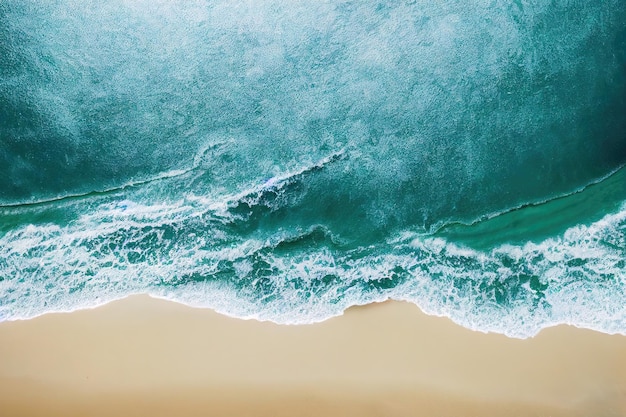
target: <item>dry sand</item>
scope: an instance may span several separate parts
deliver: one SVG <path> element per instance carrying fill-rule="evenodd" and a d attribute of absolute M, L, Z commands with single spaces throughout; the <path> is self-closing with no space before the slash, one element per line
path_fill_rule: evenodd
<path fill-rule="evenodd" d="M 32 416 L 310 416 L 626 416 L 626 336 L 610 335 L 564 326 L 544 330 L 535 339 L 521 340 L 469 331 L 443 318 L 425 316 L 413 305 L 397 302 L 350 309 L 344 315 L 316 325 L 286 326 L 227 318 L 209 310 L 195 309 L 145 296 L 136 296 L 98 308 L 66 314 L 48 314 L 32 320 L 0 323 L 0 417 Z"/>

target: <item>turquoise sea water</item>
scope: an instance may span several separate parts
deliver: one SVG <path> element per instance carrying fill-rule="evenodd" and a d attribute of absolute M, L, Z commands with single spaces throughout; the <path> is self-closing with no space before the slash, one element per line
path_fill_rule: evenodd
<path fill-rule="evenodd" d="M 527 338 L 547 326 L 565 323 L 609 333 L 626 333 L 626 26 L 626 4 L 621 0 L 415 1 L 146 1 L 3 0 L 0 4 L 0 321 L 94 306 L 135 293 L 147 293 L 234 316 L 286 323 L 312 323 L 340 314 L 349 306 L 388 299 L 409 300 L 431 314 L 444 315 L 469 328 Z"/>

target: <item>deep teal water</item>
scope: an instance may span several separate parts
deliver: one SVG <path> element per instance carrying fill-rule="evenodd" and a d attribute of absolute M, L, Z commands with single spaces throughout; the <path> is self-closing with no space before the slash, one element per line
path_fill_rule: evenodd
<path fill-rule="evenodd" d="M 548 1 L 338 1 L 318 2 L 135 1 L 5 0 L 0 3 L 0 321 L 93 306 L 134 293 L 147 293 L 239 317 L 251 317 L 285 323 L 309 323 L 337 315 L 350 306 L 391 298 L 412 301 L 428 313 L 447 316 L 469 328 L 527 338 L 546 326 L 568 323 L 609 333 L 626 333 L 626 169 L 626 58 L 626 4 L 620 0 L 596 2 Z"/>

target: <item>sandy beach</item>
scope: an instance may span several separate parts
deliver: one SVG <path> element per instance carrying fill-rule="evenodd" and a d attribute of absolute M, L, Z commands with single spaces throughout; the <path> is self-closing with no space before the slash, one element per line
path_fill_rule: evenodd
<path fill-rule="evenodd" d="M 411 304 L 392 302 L 349 309 L 343 316 L 307 326 L 282 326 L 269 323 L 228 318 L 209 310 L 197 309 L 145 296 L 135 296 L 92 310 L 45 315 L 31 320 L 0 323 L 0 416 L 408 416 L 626 416 L 626 337 L 563 326 L 546 329 L 533 339 L 521 340 L 469 331 L 444 318 L 428 317 Z"/>

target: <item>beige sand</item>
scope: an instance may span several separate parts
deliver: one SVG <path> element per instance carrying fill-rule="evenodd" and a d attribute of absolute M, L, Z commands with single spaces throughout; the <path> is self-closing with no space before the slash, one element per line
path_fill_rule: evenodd
<path fill-rule="evenodd" d="M 396 302 L 350 309 L 345 315 L 320 324 L 301 326 L 284 326 L 228 318 L 207 310 L 196 309 L 139 295 L 95 309 L 66 314 L 50 314 L 29 321 L 0 323 L 0 416 L 378 416 L 626 416 L 626 338 L 563 326 L 546 330 L 532 340 L 514 340 L 500 335 L 476 333 L 459 327 L 446 319 L 426 316 L 413 305 Z"/>

